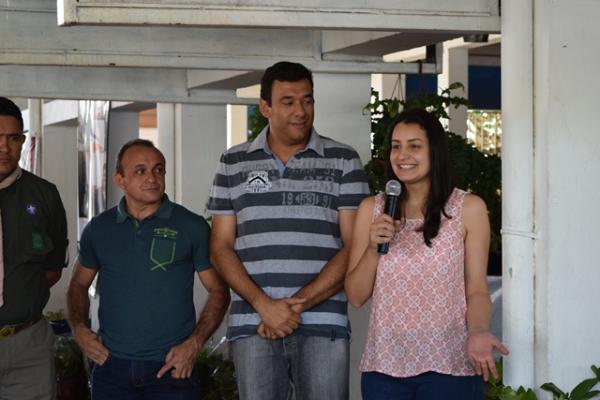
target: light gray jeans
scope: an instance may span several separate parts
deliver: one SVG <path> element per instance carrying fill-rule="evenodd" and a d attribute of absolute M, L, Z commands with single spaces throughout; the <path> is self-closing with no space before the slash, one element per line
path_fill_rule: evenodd
<path fill-rule="evenodd" d="M 339 339 L 293 334 L 282 339 L 274 340 L 265 339 L 257 335 L 236 340 L 230 343 L 230 348 L 235 367 L 239 391 L 241 400 L 348 400 L 349 348 L 348 339 Z"/>
<path fill-rule="evenodd" d="M 50 400 L 54 398 L 55 382 L 55 369 L 53 353 L 53 347 L 55 340 L 55 336 L 49 324 L 44 318 L 37 323 L 13 336 L 0 340 L 0 400 Z"/>

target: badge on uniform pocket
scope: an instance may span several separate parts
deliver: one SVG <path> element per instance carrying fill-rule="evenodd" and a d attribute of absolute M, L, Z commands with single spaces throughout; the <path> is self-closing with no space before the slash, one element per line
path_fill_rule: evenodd
<path fill-rule="evenodd" d="M 150 248 L 150 259 L 154 264 L 150 270 L 153 271 L 160 269 L 167 272 L 167 267 L 174 261 L 176 248 L 176 240 L 178 232 L 166 227 L 161 228 L 155 228 Z"/>
<path fill-rule="evenodd" d="M 32 232 L 32 249 L 36 251 L 42 251 L 45 249 L 44 242 L 42 235 L 38 232 L 33 231 L 35 232 Z"/>

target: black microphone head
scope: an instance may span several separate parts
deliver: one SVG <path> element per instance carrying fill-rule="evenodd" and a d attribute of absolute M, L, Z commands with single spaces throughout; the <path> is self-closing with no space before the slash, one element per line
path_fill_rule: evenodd
<path fill-rule="evenodd" d="M 392 179 L 387 182 L 385 188 L 385 192 L 387 196 L 399 196 L 401 193 L 402 187 L 399 181 L 395 180 Z"/>

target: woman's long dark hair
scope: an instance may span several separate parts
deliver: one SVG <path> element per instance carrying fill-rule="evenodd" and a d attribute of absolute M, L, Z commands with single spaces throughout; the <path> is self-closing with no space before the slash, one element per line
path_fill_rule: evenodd
<path fill-rule="evenodd" d="M 394 129 L 399 123 L 418 124 L 426 133 L 429 145 L 430 170 L 429 175 L 431 184 L 424 212 L 424 222 L 421 228 L 425 244 L 431 248 L 431 240 L 437 236 L 440 227 L 442 214 L 447 218 L 451 218 L 446 212 L 444 208 L 453 190 L 451 167 L 448 148 L 447 134 L 438 119 L 432 114 L 423 109 L 413 108 L 401 112 L 392 122 L 387 138 L 389 147 L 386 159 L 386 167 L 388 178 L 399 180 L 392 168 L 390 159 L 391 149 L 391 140 Z M 397 209 L 395 218 L 404 220 L 404 209 L 407 193 L 405 184 L 401 181 L 402 191 L 399 200 L 400 205 Z"/>

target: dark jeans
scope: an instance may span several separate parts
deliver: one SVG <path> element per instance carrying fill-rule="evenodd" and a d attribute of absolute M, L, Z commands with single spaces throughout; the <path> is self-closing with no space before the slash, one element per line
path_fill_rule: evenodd
<path fill-rule="evenodd" d="M 119 359 L 110 355 L 106 362 L 101 366 L 96 364 L 92 370 L 91 380 L 92 392 L 92 400 L 198 400 L 198 388 L 195 369 L 190 379 L 174 379 L 169 371 L 160 380 L 155 376 L 165 362 L 160 361 L 146 361 Z"/>
<path fill-rule="evenodd" d="M 398 378 L 375 372 L 364 372 L 361 379 L 361 389 L 363 400 L 483 400 L 483 381 L 481 376 L 454 376 L 431 372 L 424 373 L 413 377 L 403 378 Z"/>

